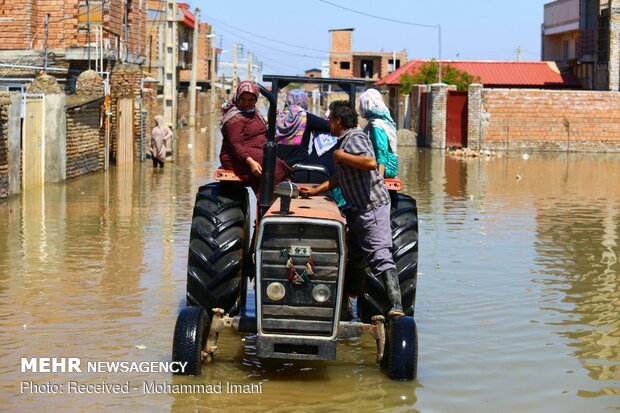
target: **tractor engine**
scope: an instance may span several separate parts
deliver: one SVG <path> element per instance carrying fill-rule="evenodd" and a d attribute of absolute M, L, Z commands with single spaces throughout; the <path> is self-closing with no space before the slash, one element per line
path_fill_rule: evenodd
<path fill-rule="evenodd" d="M 336 341 L 344 279 L 345 247 L 345 224 L 335 204 L 328 200 L 291 199 L 290 210 L 288 206 L 283 211 L 280 207 L 281 197 L 264 216 L 260 223 L 256 245 L 257 355 L 261 357 L 299 359 L 334 359 L 336 355 Z"/>

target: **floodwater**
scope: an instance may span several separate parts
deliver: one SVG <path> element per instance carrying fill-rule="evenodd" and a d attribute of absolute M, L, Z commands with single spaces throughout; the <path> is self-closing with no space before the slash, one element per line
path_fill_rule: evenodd
<path fill-rule="evenodd" d="M 603 412 L 620 410 L 620 156 L 597 154 L 533 154 L 526 160 L 519 154 L 488 160 L 455 160 L 438 151 L 402 148 L 400 154 L 405 191 L 418 199 L 420 226 L 420 261 L 416 315 L 419 331 L 418 381 L 391 382 L 374 362 L 375 342 L 369 337 L 341 342 L 337 361 L 320 363 L 265 361 L 255 358 L 253 337 L 222 333 L 215 363 L 204 368 L 201 377 L 175 377 L 167 373 L 113 372 L 21 373 L 21 357 L 79 357 L 84 368 L 89 361 L 169 361 L 175 318 L 184 303 L 188 238 L 195 190 L 209 179 L 217 163 L 214 126 L 207 124 L 205 132 L 180 132 L 175 162 L 158 171 L 148 163 L 86 176 L 65 184 L 47 185 L 44 191 L 30 191 L 0 205 L 0 411 L 97 411 L 165 412 L 208 411 L 243 411 L 546 412 Z M 223 385 L 221 394 L 145 394 L 143 383 L 187 384 Z M 130 382 L 129 394 L 67 394 L 70 381 L 82 384 Z M 28 387 L 21 393 L 22 381 L 31 389 L 63 384 L 63 394 L 35 394 Z M 227 393 L 227 384 L 254 384 L 255 394 Z"/>

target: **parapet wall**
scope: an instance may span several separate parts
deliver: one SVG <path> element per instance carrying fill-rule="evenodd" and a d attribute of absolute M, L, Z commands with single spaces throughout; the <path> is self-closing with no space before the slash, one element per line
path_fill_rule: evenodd
<path fill-rule="evenodd" d="M 519 89 L 473 89 L 469 96 L 469 114 L 468 147 L 484 149 L 511 150 L 567 151 L 608 152 L 620 152 L 620 92 L 535 90 Z M 480 93 L 480 101 L 477 101 L 476 93 Z"/>

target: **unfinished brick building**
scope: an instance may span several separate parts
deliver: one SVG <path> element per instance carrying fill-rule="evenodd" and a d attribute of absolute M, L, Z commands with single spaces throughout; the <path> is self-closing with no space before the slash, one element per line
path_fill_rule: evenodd
<path fill-rule="evenodd" d="M 367 78 L 379 80 L 406 63 L 407 61 L 407 51 L 371 52 L 354 52 L 352 42 L 354 28 L 348 28 L 346 29 L 336 29 L 330 30 L 331 43 L 330 48 L 330 59 L 329 68 L 331 77 L 350 78 Z"/>
<path fill-rule="evenodd" d="M 89 67 L 89 50 L 90 52 L 90 67 L 94 69 L 107 70 L 118 60 L 141 64 L 145 61 L 146 40 L 146 2 L 133 0 L 38 0 L 6 0 L 0 3 L 0 60 L 5 64 L 33 66 L 44 66 L 46 59 L 46 47 L 48 67 L 69 69 L 68 72 L 53 72 L 66 89 L 71 90 L 78 75 Z M 24 79 L 31 80 L 34 76 L 33 70 L 10 67 L 0 67 L 1 83 L 19 84 Z"/>

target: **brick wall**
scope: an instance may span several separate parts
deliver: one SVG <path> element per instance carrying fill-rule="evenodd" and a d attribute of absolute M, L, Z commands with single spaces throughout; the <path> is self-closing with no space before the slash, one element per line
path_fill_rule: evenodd
<path fill-rule="evenodd" d="M 116 159 L 116 147 L 117 141 L 116 136 L 118 99 L 121 97 L 134 97 L 134 153 L 138 160 L 140 155 L 140 125 L 139 121 L 140 115 L 140 85 L 142 77 L 142 72 L 139 66 L 131 64 L 122 64 L 115 67 L 112 72 L 110 78 L 111 102 L 111 120 L 110 149 L 113 159 Z"/>
<path fill-rule="evenodd" d="M 468 146 L 475 146 L 476 129 L 479 133 L 480 149 L 511 150 L 571 151 L 620 152 L 620 92 L 530 90 L 519 89 L 482 89 L 480 111 L 478 116 L 479 124 L 475 124 L 475 101 L 469 101 L 470 123 L 469 127 Z"/>
<path fill-rule="evenodd" d="M 430 92 L 428 96 L 427 105 L 427 118 L 425 140 L 425 145 L 434 148 L 446 148 L 446 132 L 447 110 L 448 85 L 444 84 L 433 84 L 430 88 Z"/>
<path fill-rule="evenodd" d="M 45 37 L 44 23 L 46 14 L 49 14 L 48 37 L 48 48 L 54 50 L 75 47 L 83 47 L 87 42 L 87 30 L 81 30 L 78 21 L 80 0 L 5 0 L 0 3 L 0 50 L 10 50 L 43 49 Z M 91 1 L 91 16 L 96 12 L 103 12 L 104 38 L 110 43 L 110 48 L 114 49 L 116 36 L 121 40 L 125 40 L 124 22 L 127 0 L 101 0 L 103 2 Z M 138 56 L 143 56 L 146 50 L 146 1 L 132 0 L 129 12 L 129 26 L 128 34 L 129 52 Z M 95 41 L 95 33 L 91 31 L 91 42 Z"/>
<path fill-rule="evenodd" d="M 78 107 L 67 110 L 67 119 L 66 148 L 67 152 L 66 157 L 67 161 L 66 178 L 70 179 L 102 169 L 103 164 L 103 145 L 101 144 L 103 135 L 103 129 L 99 127 L 100 123 L 100 113 L 102 101 L 98 100 Z"/>
<path fill-rule="evenodd" d="M 8 50 L 23 49 L 28 47 L 29 39 L 33 38 L 32 21 L 32 6 L 33 0 L 6 0 L 0 3 L 0 32 L 1 48 Z"/>
<path fill-rule="evenodd" d="M 482 84 L 471 84 L 468 93 L 468 129 L 467 133 L 468 141 L 468 147 L 473 150 L 480 150 L 480 134 L 482 111 Z"/>
<path fill-rule="evenodd" d="M 335 77 L 348 78 L 352 77 L 353 71 L 352 39 L 353 30 L 331 30 L 330 33 L 331 37 L 330 58 L 330 76 Z M 340 69 L 340 62 L 349 62 L 349 69 Z"/>
<path fill-rule="evenodd" d="M 143 93 L 143 109 L 147 111 L 147 116 L 145 136 L 145 150 L 148 154 L 150 146 L 150 134 L 152 130 L 156 125 L 155 116 L 159 115 L 163 115 L 163 98 L 157 96 L 157 91 L 154 89 L 146 89 Z"/>
<path fill-rule="evenodd" d="M 8 109 L 10 101 L 9 94 L 4 92 L 0 94 L 0 199 L 8 198 L 9 191 L 8 168 Z"/>

